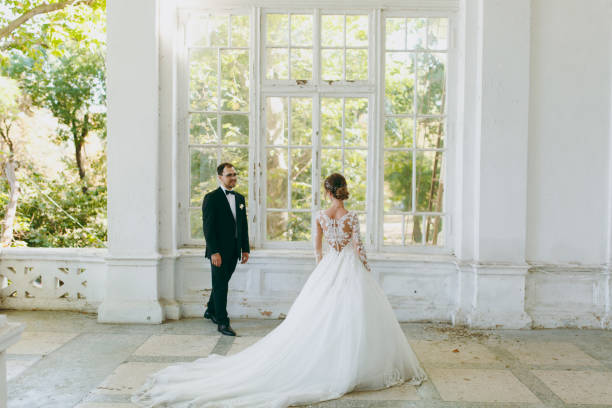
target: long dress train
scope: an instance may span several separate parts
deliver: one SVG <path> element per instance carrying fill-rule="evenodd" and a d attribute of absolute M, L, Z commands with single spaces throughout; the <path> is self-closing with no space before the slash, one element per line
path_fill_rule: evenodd
<path fill-rule="evenodd" d="M 349 212 L 339 219 L 332 219 L 322 212 L 317 215 L 317 230 L 315 242 L 320 242 L 323 234 L 330 250 L 322 257 L 320 245 L 316 247 L 318 263 L 292 305 L 283 322 L 256 343 L 236 354 L 228 356 L 214 354 L 188 363 L 181 363 L 167 367 L 150 376 L 143 387 L 131 398 L 133 402 L 144 407 L 211 408 L 280 408 L 334 399 L 354 390 L 377 390 L 405 382 L 417 385 L 426 380 L 426 375 L 406 339 L 385 294 L 371 273 L 359 233 L 359 221 L 356 213 Z"/>

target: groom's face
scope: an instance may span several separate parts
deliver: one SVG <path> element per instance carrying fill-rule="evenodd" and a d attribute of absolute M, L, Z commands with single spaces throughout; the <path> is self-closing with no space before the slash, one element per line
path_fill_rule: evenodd
<path fill-rule="evenodd" d="M 235 186 L 237 182 L 237 174 L 235 168 L 230 166 L 231 167 L 225 167 L 222 174 L 218 176 L 220 181 L 226 189 L 233 189 Z"/>

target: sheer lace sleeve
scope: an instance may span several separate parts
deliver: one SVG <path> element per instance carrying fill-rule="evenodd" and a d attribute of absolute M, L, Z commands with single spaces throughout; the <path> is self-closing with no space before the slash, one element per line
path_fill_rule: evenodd
<path fill-rule="evenodd" d="M 372 271 L 368 263 L 365 248 L 363 245 L 360 234 L 360 227 L 358 215 L 354 212 L 351 220 L 352 226 L 352 234 L 353 246 L 357 255 L 360 259 L 367 270 Z"/>
<path fill-rule="evenodd" d="M 316 226 L 316 230 L 314 236 L 314 249 L 316 261 L 317 265 L 322 258 L 322 244 L 323 232 L 321 224 L 321 214 L 319 213 L 315 221 Z"/>

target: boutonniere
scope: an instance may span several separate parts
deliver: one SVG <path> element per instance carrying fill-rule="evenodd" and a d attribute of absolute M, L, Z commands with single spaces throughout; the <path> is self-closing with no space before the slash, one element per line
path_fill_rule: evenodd
<path fill-rule="evenodd" d="M 239 208 L 242 210 L 243 208 L 244 210 L 244 204 L 240 204 Z"/>

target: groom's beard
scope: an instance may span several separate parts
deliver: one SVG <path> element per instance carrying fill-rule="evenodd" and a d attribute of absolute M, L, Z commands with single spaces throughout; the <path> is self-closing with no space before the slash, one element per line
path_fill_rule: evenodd
<path fill-rule="evenodd" d="M 233 189 L 236 185 L 237 183 L 238 182 L 234 181 L 226 185 L 227 184 L 221 183 L 224 187 L 225 188 L 229 190 Z"/>

